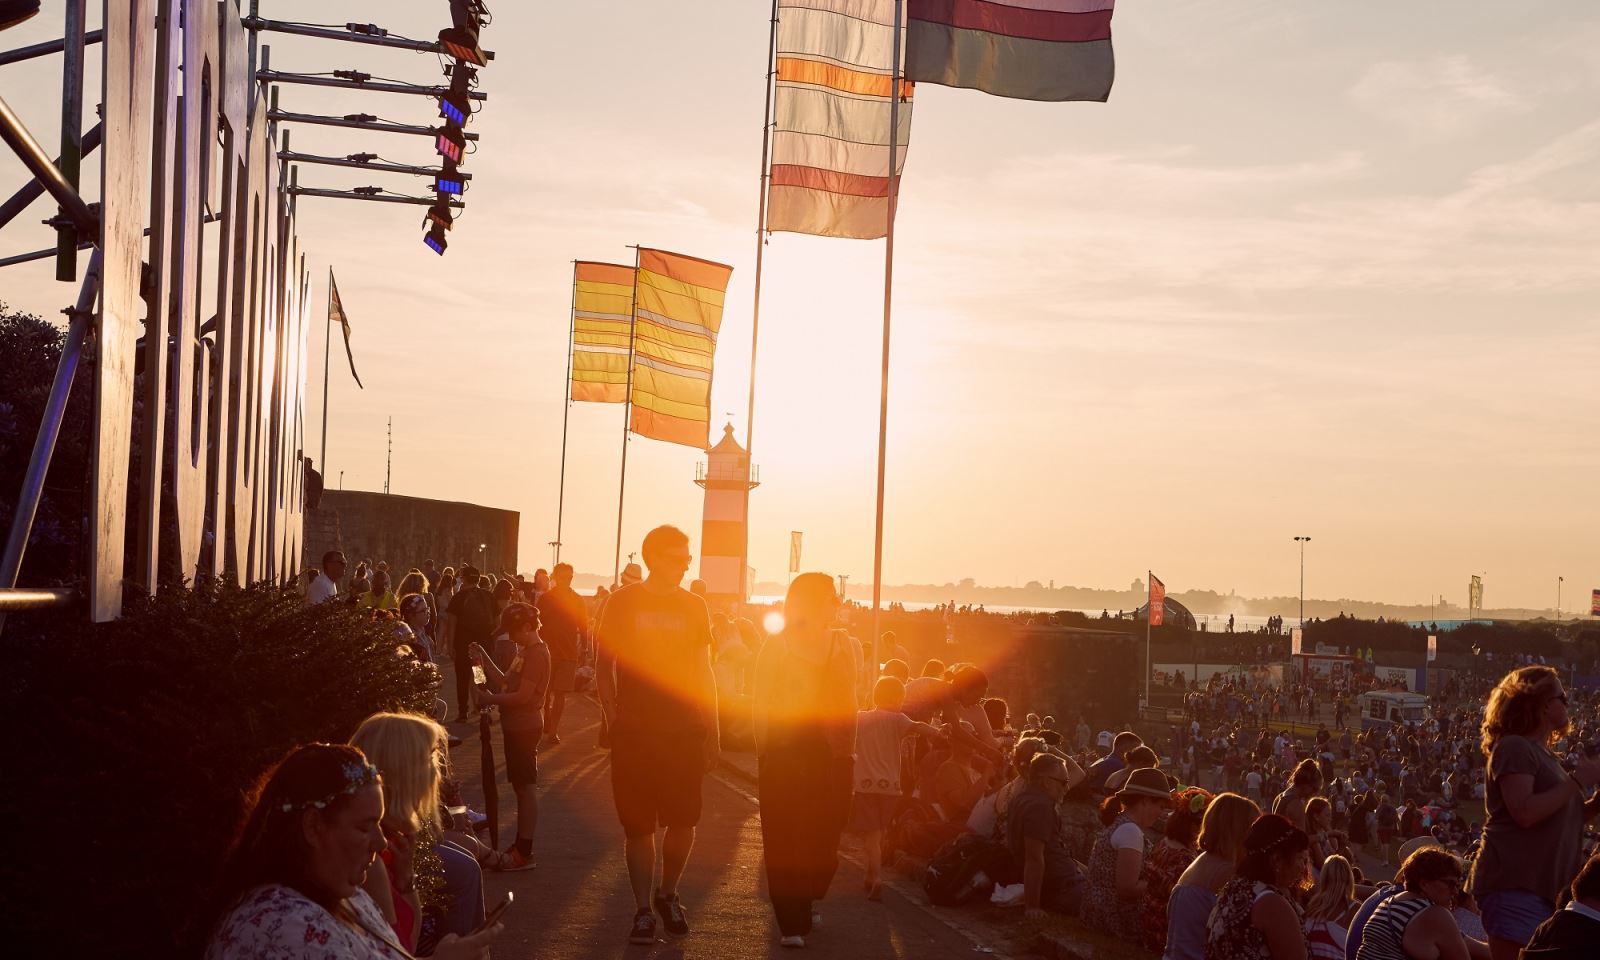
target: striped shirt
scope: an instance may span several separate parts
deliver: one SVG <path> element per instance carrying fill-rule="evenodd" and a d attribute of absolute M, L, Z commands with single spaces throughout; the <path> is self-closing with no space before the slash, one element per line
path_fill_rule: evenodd
<path fill-rule="evenodd" d="M 1433 905 L 1431 901 L 1423 897 L 1409 898 L 1401 896 L 1386 901 L 1378 906 L 1364 927 L 1356 960 L 1409 960 L 1403 945 L 1404 934 L 1410 923 L 1424 910 Z"/>

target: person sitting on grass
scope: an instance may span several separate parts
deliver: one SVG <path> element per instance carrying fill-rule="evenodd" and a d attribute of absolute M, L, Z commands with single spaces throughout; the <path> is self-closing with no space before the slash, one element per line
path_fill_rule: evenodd
<path fill-rule="evenodd" d="M 1308 948 L 1299 898 L 1309 882 L 1309 836 L 1280 815 L 1264 814 L 1252 824 L 1245 838 L 1245 855 L 1236 868 L 1236 876 L 1223 887 L 1207 924 L 1206 960 L 1306 960 Z"/>
<path fill-rule="evenodd" d="M 403 948 L 375 902 L 362 887 L 363 879 L 387 844 L 382 828 L 384 802 L 377 768 L 357 749 L 346 745 L 308 744 L 292 749 L 249 793 L 246 822 L 232 841 L 217 896 L 225 906 L 205 952 L 205 960 L 275 960 L 313 956 L 323 960 L 408 960 L 412 955 Z M 465 937 L 445 935 L 431 956 L 440 960 L 484 960 L 503 927 L 499 923 Z"/>
<path fill-rule="evenodd" d="M 515 842 L 496 862 L 496 868 L 514 872 L 533 868 L 532 849 L 538 816 L 537 791 L 537 754 L 542 733 L 543 713 L 551 664 L 549 651 L 539 637 L 540 620 L 534 606 L 512 602 L 501 614 L 501 628 L 514 645 L 514 651 L 504 672 L 480 645 L 472 644 L 472 649 L 482 661 L 489 687 L 473 686 L 474 703 L 480 708 L 497 705 L 502 708 L 501 722 L 507 781 L 512 785 L 517 801 L 517 826 Z"/>
<path fill-rule="evenodd" d="M 1164 949 L 1168 931 L 1167 907 L 1174 887 L 1181 876 L 1197 857 L 1196 840 L 1212 795 L 1199 787 L 1190 787 L 1174 794 L 1172 807 L 1166 818 L 1163 838 L 1152 848 L 1143 868 L 1145 890 L 1142 908 L 1143 943 L 1147 949 L 1158 953 Z"/>
<path fill-rule="evenodd" d="M 1463 899 L 1464 868 L 1454 855 L 1438 847 L 1426 847 L 1413 853 L 1404 861 L 1395 879 L 1403 891 L 1379 904 L 1362 926 L 1356 960 L 1409 960 L 1423 958 L 1490 960 L 1489 943 L 1469 938 L 1462 934 L 1453 912 L 1457 902 Z"/>
<path fill-rule="evenodd" d="M 1260 814 L 1258 805 L 1237 793 L 1222 793 L 1212 800 L 1203 815 L 1198 842 L 1200 854 L 1185 870 L 1173 888 L 1167 904 L 1167 934 L 1163 956 L 1168 960 L 1204 960 L 1207 940 L 1207 920 L 1216 903 L 1218 891 L 1234 876 L 1235 865 L 1244 858 L 1244 841 L 1250 826 Z"/>
<path fill-rule="evenodd" d="M 1316 882 L 1308 896 L 1305 909 L 1305 929 L 1308 945 L 1308 955 L 1315 960 L 1344 960 L 1348 925 L 1357 904 L 1355 900 L 1355 873 L 1349 861 L 1339 854 L 1324 858 L 1318 869 Z"/>

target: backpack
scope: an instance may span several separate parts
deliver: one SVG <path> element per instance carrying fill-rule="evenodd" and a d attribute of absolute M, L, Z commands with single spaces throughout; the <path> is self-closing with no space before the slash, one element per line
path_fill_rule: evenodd
<path fill-rule="evenodd" d="M 963 833 L 942 846 L 927 866 L 923 879 L 923 889 L 932 905 L 954 907 L 991 895 L 996 883 L 996 877 L 1009 871 L 1010 853 L 1004 846 L 970 833 Z"/>

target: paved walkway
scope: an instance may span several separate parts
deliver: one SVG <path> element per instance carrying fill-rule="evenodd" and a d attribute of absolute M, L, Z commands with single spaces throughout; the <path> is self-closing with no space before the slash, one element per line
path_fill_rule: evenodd
<path fill-rule="evenodd" d="M 486 876 L 486 898 L 492 906 L 508 888 L 518 900 L 505 918 L 506 929 L 494 952 L 497 960 L 585 958 L 754 958 L 798 955 L 778 947 L 776 928 L 763 891 L 760 829 L 753 787 L 736 772 L 724 771 L 706 778 L 704 815 L 681 891 L 693 931 L 682 940 L 664 936 L 654 947 L 627 945 L 626 936 L 633 910 L 610 789 L 608 753 L 597 749 L 598 706 L 586 697 L 572 697 L 563 724 L 563 744 L 545 749 L 540 758 L 540 822 L 535 843 L 536 870 Z M 918 904 L 887 888 L 882 903 L 869 903 L 860 892 L 863 874 L 849 862 L 842 864 L 829 897 L 820 907 L 824 919 L 800 955 L 875 960 L 910 957 L 919 960 L 972 960 L 987 953 Z M 466 739 L 451 755 L 470 803 L 481 809 L 480 756 L 477 725 L 451 724 L 450 731 Z M 503 782 L 499 787 L 502 847 L 514 836 L 514 798 Z"/>

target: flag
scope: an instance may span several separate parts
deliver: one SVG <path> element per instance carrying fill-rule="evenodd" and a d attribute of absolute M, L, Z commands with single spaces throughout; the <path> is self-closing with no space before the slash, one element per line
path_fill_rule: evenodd
<path fill-rule="evenodd" d="M 1147 615 L 1148 625 L 1153 627 L 1164 623 L 1164 603 L 1166 594 L 1164 585 L 1157 577 L 1150 573 L 1149 596 Z"/>
<path fill-rule="evenodd" d="M 570 375 L 570 398 L 575 401 L 621 403 L 626 401 L 634 275 L 633 266 L 577 261 L 574 268 L 572 367 Z"/>
<path fill-rule="evenodd" d="M 1303 629 L 1299 627 L 1291 628 L 1291 654 L 1296 656 L 1303 655 Z"/>
<path fill-rule="evenodd" d="M 1041 101 L 1107 101 L 1115 77 L 1110 24 L 1115 0 L 907 0 L 906 77 L 913 81 L 976 89 L 996 96 Z"/>
<path fill-rule="evenodd" d="M 1469 584 L 1469 613 L 1474 610 L 1481 610 L 1482 606 L 1482 578 L 1478 575 L 1472 575 Z"/>
<path fill-rule="evenodd" d="M 1427 659 L 1429 663 L 1437 660 L 1437 635 L 1428 635 Z"/>
<path fill-rule="evenodd" d="M 799 572 L 800 568 L 802 545 L 802 531 L 791 531 L 789 570 L 791 574 Z"/>
<path fill-rule="evenodd" d="M 709 439 L 709 406 L 714 351 L 723 311 L 724 294 L 733 267 L 661 250 L 639 249 L 634 320 L 632 410 L 629 429 L 640 435 L 706 450 Z"/>
<path fill-rule="evenodd" d="M 891 97 L 895 94 L 894 33 L 895 0 L 780 0 L 774 87 L 774 118 L 766 229 L 856 239 L 882 238 L 887 233 Z M 895 174 L 903 169 L 910 129 L 912 85 L 902 80 L 897 86 L 901 100 L 895 145 Z"/>
<path fill-rule="evenodd" d="M 1591 616 L 1600 616 L 1600 589 L 1595 589 L 1592 591 L 1591 604 Z"/>
<path fill-rule="evenodd" d="M 347 315 L 343 309 L 341 299 L 337 290 L 335 278 L 330 268 L 329 283 L 329 320 L 340 325 L 351 373 L 359 388 L 364 389 L 354 365 L 351 343 L 351 327 Z"/>

